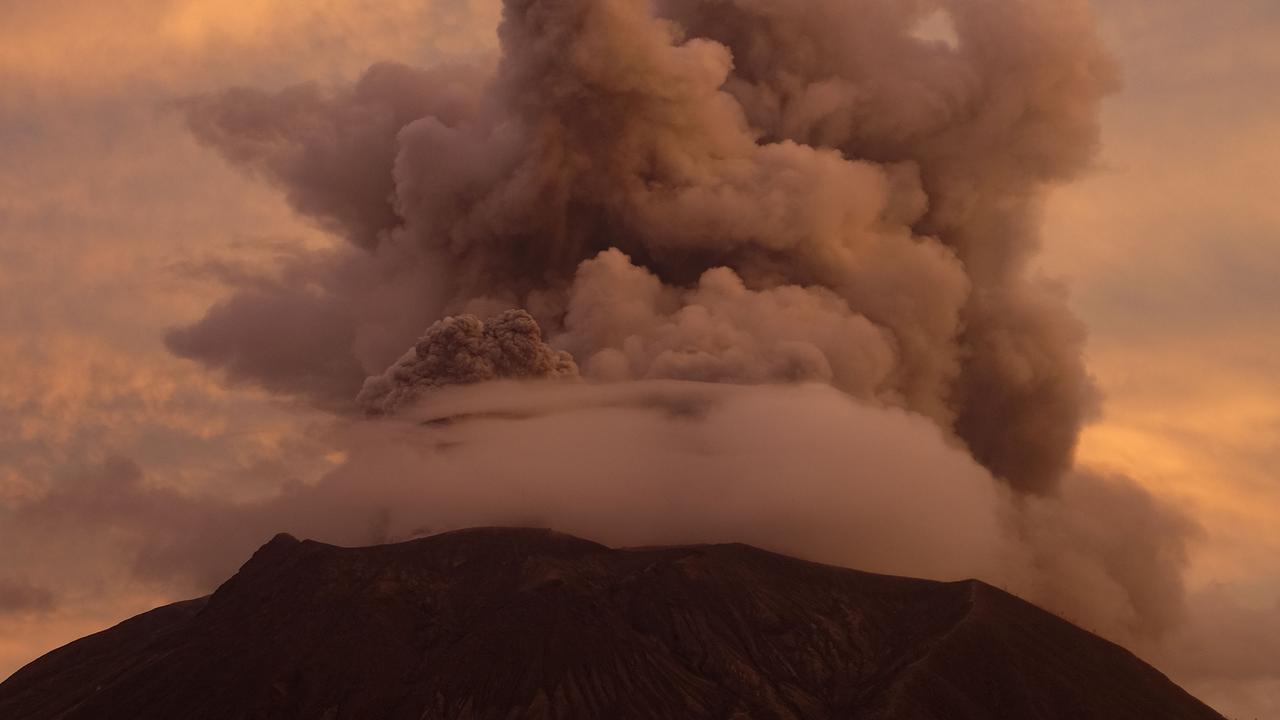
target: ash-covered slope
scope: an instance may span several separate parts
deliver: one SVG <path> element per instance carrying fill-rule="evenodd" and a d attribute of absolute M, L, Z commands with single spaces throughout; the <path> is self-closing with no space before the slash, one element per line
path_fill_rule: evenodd
<path fill-rule="evenodd" d="M 620 550 L 541 530 L 484 529 L 452 533 L 390 546 L 347 549 L 278 535 L 209 598 L 161 608 L 54 651 L 0 683 L 0 718 L 60 720 L 295 718 L 318 719 L 569 718 L 722 718 L 1013 719 L 1221 719 L 1129 652 L 980 582 L 941 583 L 881 576 L 808 563 L 739 545 Z"/>

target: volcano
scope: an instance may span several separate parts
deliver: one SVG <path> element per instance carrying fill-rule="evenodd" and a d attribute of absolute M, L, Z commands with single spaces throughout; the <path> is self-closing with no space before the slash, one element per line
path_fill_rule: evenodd
<path fill-rule="evenodd" d="M 208 597 L 161 607 L 47 654 L 0 683 L 0 716 L 8 720 L 231 719 L 245 718 L 457 720 L 618 718 L 735 719 L 865 718 L 869 720 L 1103 719 L 1222 720 L 1217 714 L 1127 651 L 994 587 L 975 581 L 946 583 L 886 576 L 805 562 L 742 545 L 616 549 L 545 530 L 488 528 L 454 532 L 392 545 L 348 549 L 280 534 L 258 550 L 240 571 Z"/>

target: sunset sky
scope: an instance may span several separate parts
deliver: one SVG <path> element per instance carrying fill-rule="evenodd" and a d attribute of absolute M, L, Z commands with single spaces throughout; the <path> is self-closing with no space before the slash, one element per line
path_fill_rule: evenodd
<path fill-rule="evenodd" d="M 137 483 L 143 489 L 248 502 L 272 495 L 288 483 L 308 482 L 344 460 L 317 431 L 324 414 L 171 355 L 162 340 L 167 329 L 192 323 L 246 277 L 272 277 L 284 259 L 339 242 L 292 212 L 276 189 L 234 170 L 192 137 L 175 106 L 183 98 L 236 85 L 275 88 L 302 81 L 349 81 L 376 60 L 392 59 L 423 67 L 443 62 L 491 62 L 500 7 L 490 0 L 247 0 L 231 3 L 208 0 L 0 0 L 0 536 L 11 544 L 0 549 L 0 677 L 63 643 L 160 604 L 209 591 L 216 578 L 174 581 L 162 565 L 125 552 L 152 517 L 113 506 L 111 483 Z M 1123 68 L 1123 87 L 1105 103 L 1101 157 L 1083 179 L 1056 189 L 1046 207 L 1041 272 L 1066 283 L 1072 306 L 1089 328 L 1087 362 L 1105 397 L 1103 411 L 1085 431 L 1077 457 L 1080 466 L 1128 475 L 1198 523 L 1187 580 L 1190 621 L 1169 639 L 1158 666 L 1228 716 L 1280 718 L 1280 337 L 1280 3 L 1272 0 L 1098 0 L 1101 34 Z M 47 516 L 22 512 L 52 496 Z"/>

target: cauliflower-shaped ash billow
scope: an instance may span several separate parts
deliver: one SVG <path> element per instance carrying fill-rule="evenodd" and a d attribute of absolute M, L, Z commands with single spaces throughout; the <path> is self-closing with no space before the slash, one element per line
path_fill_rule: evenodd
<path fill-rule="evenodd" d="M 371 414 L 387 414 L 414 400 L 425 390 L 448 385 L 471 384 L 500 379 L 571 378 L 578 376 L 578 368 L 570 353 L 555 350 L 543 340 L 540 327 L 531 315 L 523 310 L 508 310 L 484 322 L 472 314 L 448 317 L 434 323 L 410 350 L 382 374 L 367 378 L 356 402 Z"/>

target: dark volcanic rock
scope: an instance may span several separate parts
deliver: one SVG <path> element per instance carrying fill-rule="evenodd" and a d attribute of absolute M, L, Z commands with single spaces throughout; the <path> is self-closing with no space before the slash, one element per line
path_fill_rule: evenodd
<path fill-rule="evenodd" d="M 50 653 L 0 683 L 0 717 L 10 720 L 57 718 L 66 720 L 296 718 L 316 719 L 629 718 L 828 718 L 905 719 L 1221 720 L 1219 716 L 1126 651 L 998 590 L 978 582 L 940 583 L 881 576 L 813 564 L 738 545 L 622 550 L 540 530 L 485 529 L 452 533 L 391 546 L 346 549 L 280 535 L 258 551 L 243 568 L 209 598 L 161 608 Z"/>

